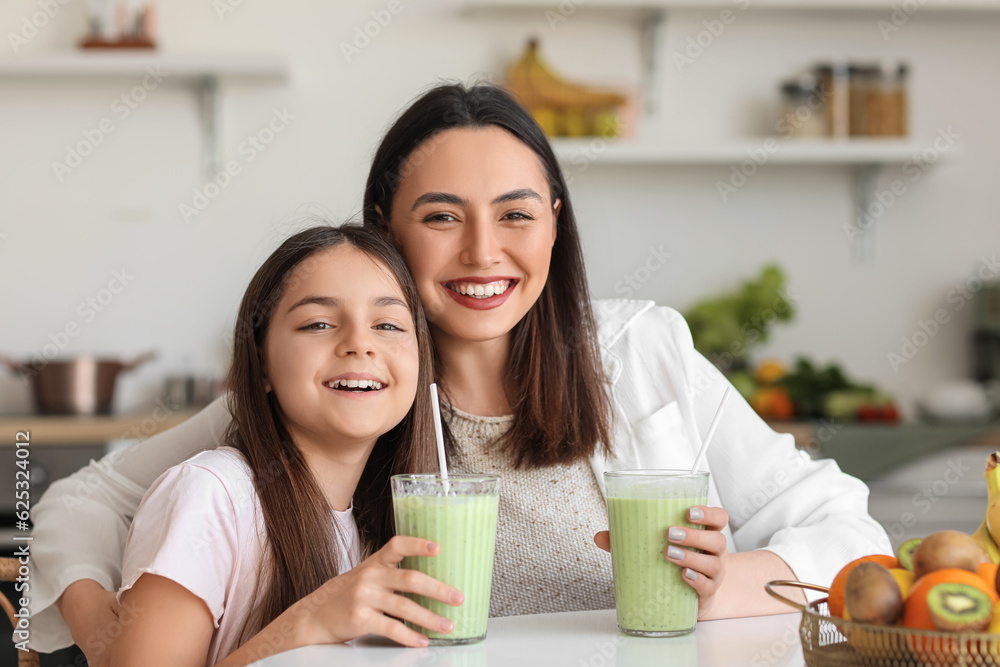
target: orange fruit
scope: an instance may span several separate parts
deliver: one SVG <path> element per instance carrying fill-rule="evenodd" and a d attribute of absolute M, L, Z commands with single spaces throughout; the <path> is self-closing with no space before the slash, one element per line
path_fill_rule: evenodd
<path fill-rule="evenodd" d="M 930 572 L 915 582 L 906 600 L 902 625 L 914 629 L 937 630 L 931 618 L 926 599 L 931 588 L 940 583 L 961 583 L 970 585 L 977 588 L 987 594 L 991 600 L 991 604 L 996 605 L 1000 598 L 992 585 L 987 585 L 981 576 L 973 574 L 965 570 L 954 568 L 946 568 Z"/>
<path fill-rule="evenodd" d="M 789 396 L 787 391 L 783 388 L 777 388 L 771 404 L 771 409 L 775 419 L 785 421 L 791 420 L 794 417 L 795 411 L 794 405 Z"/>
<path fill-rule="evenodd" d="M 978 567 L 978 574 L 990 587 L 995 587 L 998 568 L 998 564 L 990 562 L 986 562 L 984 563 L 980 563 Z"/>
<path fill-rule="evenodd" d="M 772 359 L 768 359 L 759 364 L 756 370 L 756 378 L 758 383 L 766 385 L 774 383 L 783 378 L 787 373 L 785 366 L 780 361 Z"/>
<path fill-rule="evenodd" d="M 845 617 L 845 589 L 847 577 L 852 569 L 863 562 L 876 562 L 890 569 L 899 568 L 899 563 L 897 557 L 881 554 L 877 554 L 861 557 L 845 565 L 836 576 L 830 587 L 828 598 L 828 608 L 831 615 L 841 618 Z"/>
<path fill-rule="evenodd" d="M 987 594 L 995 608 L 1000 599 L 993 585 L 986 583 L 980 575 L 956 568 L 946 568 L 929 572 L 915 582 L 905 603 L 902 625 L 909 628 L 927 630 L 936 630 L 927 605 L 927 595 L 934 586 L 941 583 L 959 583 L 971 585 Z M 963 648 L 954 640 L 941 640 L 922 635 L 909 635 L 906 642 L 917 658 L 927 664 L 945 665 L 950 664 L 952 656 Z M 970 644 L 965 646 L 967 652 L 978 650 L 976 646 Z"/>

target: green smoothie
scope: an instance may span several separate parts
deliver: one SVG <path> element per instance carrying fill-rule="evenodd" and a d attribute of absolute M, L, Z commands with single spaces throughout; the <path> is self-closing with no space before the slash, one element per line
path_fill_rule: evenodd
<path fill-rule="evenodd" d="M 664 553 L 668 545 L 667 531 L 672 526 L 698 530 L 702 527 L 687 522 L 687 512 L 690 507 L 707 504 L 709 472 L 659 469 L 605 471 L 603 476 L 608 510 L 613 572 L 618 625 L 622 632 L 643 636 L 666 637 L 687 634 L 693 631 L 697 621 L 698 595 L 683 578 L 684 568 L 667 560 Z"/>
<path fill-rule="evenodd" d="M 683 579 L 683 568 L 666 560 L 664 552 L 668 544 L 665 533 L 672 526 L 702 529 L 686 520 L 689 507 L 706 504 L 706 498 L 661 498 L 645 499 L 608 497 L 607 501 L 612 554 L 612 564 L 618 624 L 622 629 L 646 633 L 681 633 L 693 629 L 697 615 L 698 595 Z"/>
<path fill-rule="evenodd" d="M 393 498 L 397 534 L 429 539 L 441 546 L 438 555 L 431 557 L 409 557 L 402 560 L 401 567 L 420 571 L 461 591 L 465 598 L 463 604 L 456 607 L 422 596 L 411 596 L 422 606 L 453 621 L 454 629 L 448 635 L 413 626 L 431 639 L 431 643 L 470 643 L 485 638 L 488 618 L 498 514 L 498 494 L 488 495 L 408 496 Z"/>

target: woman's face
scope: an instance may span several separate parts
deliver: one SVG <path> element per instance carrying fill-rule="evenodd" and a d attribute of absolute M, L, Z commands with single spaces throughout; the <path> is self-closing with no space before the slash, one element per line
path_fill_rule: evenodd
<path fill-rule="evenodd" d="M 560 202 L 551 200 L 548 181 L 540 161 L 530 148 L 500 127 L 451 129 L 434 136 L 412 154 L 393 200 L 390 224 L 391 233 L 399 243 L 416 282 L 430 325 L 449 336 L 466 341 L 484 341 L 505 337 L 537 300 L 547 279 Z"/>
<path fill-rule="evenodd" d="M 328 445 L 333 437 L 340 444 L 368 444 L 403 420 L 415 397 L 418 373 L 418 347 L 413 319 L 401 289 L 390 270 L 359 249 L 346 244 L 315 253 L 294 268 L 280 301 L 275 306 L 265 339 L 265 364 L 269 391 L 273 391 L 284 414 L 287 427 L 299 446 Z"/>

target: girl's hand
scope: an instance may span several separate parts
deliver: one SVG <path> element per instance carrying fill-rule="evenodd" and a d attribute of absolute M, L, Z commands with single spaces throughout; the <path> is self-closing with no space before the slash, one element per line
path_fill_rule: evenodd
<path fill-rule="evenodd" d="M 699 594 L 699 604 L 698 619 L 703 618 L 711 608 L 725 575 L 725 560 L 728 554 L 726 539 L 721 531 L 728 523 L 728 513 L 722 508 L 698 506 L 689 509 L 689 519 L 691 523 L 704 526 L 706 530 L 693 530 L 680 526 L 669 528 L 666 536 L 670 544 L 663 552 L 667 560 L 682 567 L 682 579 Z M 608 530 L 595 534 L 594 540 L 598 547 L 610 552 L 610 538 Z M 681 549 L 681 546 L 695 548 L 703 553 Z"/>
<path fill-rule="evenodd" d="M 290 609 L 294 616 L 304 616 L 312 643 L 342 643 L 366 634 L 381 635 L 409 647 L 424 647 L 428 645 L 428 638 L 403 624 L 404 619 L 434 632 L 451 633 L 454 624 L 399 593 L 405 592 L 426 596 L 454 606 L 462 605 L 465 597 L 460 591 L 415 570 L 399 569 L 398 564 L 406 556 L 436 556 L 440 549 L 438 545 L 425 539 L 396 535 L 380 550 L 353 569 L 328 581 L 311 594 L 300 600 Z"/>
<path fill-rule="evenodd" d="M 721 531 L 728 523 L 728 513 L 722 508 L 702 506 L 696 506 L 689 509 L 688 518 L 691 523 L 704 526 L 705 530 L 692 530 L 682 526 L 670 527 L 667 532 L 667 540 L 673 545 L 666 548 L 664 554 L 667 559 L 683 568 L 683 580 L 699 594 L 698 619 L 703 618 L 713 606 L 715 598 L 725 576 L 725 560 L 728 554 L 726 538 Z M 678 548 L 682 546 L 695 548 L 701 552 Z"/>

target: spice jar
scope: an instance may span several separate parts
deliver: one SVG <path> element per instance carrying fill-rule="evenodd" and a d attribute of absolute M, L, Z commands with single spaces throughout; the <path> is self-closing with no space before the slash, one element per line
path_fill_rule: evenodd
<path fill-rule="evenodd" d="M 908 68 L 905 63 L 893 63 L 883 65 L 877 90 L 871 95 L 871 104 L 874 108 L 873 113 L 878 119 L 877 136 L 896 137 L 902 137 L 908 135 L 908 105 L 907 82 Z"/>
<path fill-rule="evenodd" d="M 827 109 L 824 104 L 819 83 L 814 77 L 809 76 L 782 84 L 781 88 L 783 103 L 782 117 L 777 126 L 780 133 L 784 136 L 798 138 L 813 138 L 826 136 L 828 131 Z"/>
<path fill-rule="evenodd" d="M 881 115 L 882 111 L 877 101 L 880 89 L 882 69 L 877 65 L 862 65 L 854 64 L 849 67 L 849 85 L 850 109 L 849 132 L 851 137 L 864 136 L 879 136 L 881 129 Z"/>
<path fill-rule="evenodd" d="M 819 83 L 821 98 L 826 109 L 827 123 L 827 135 L 836 138 L 847 138 L 850 134 L 850 104 L 849 73 L 847 63 L 821 63 L 815 67 L 813 71 Z"/>

